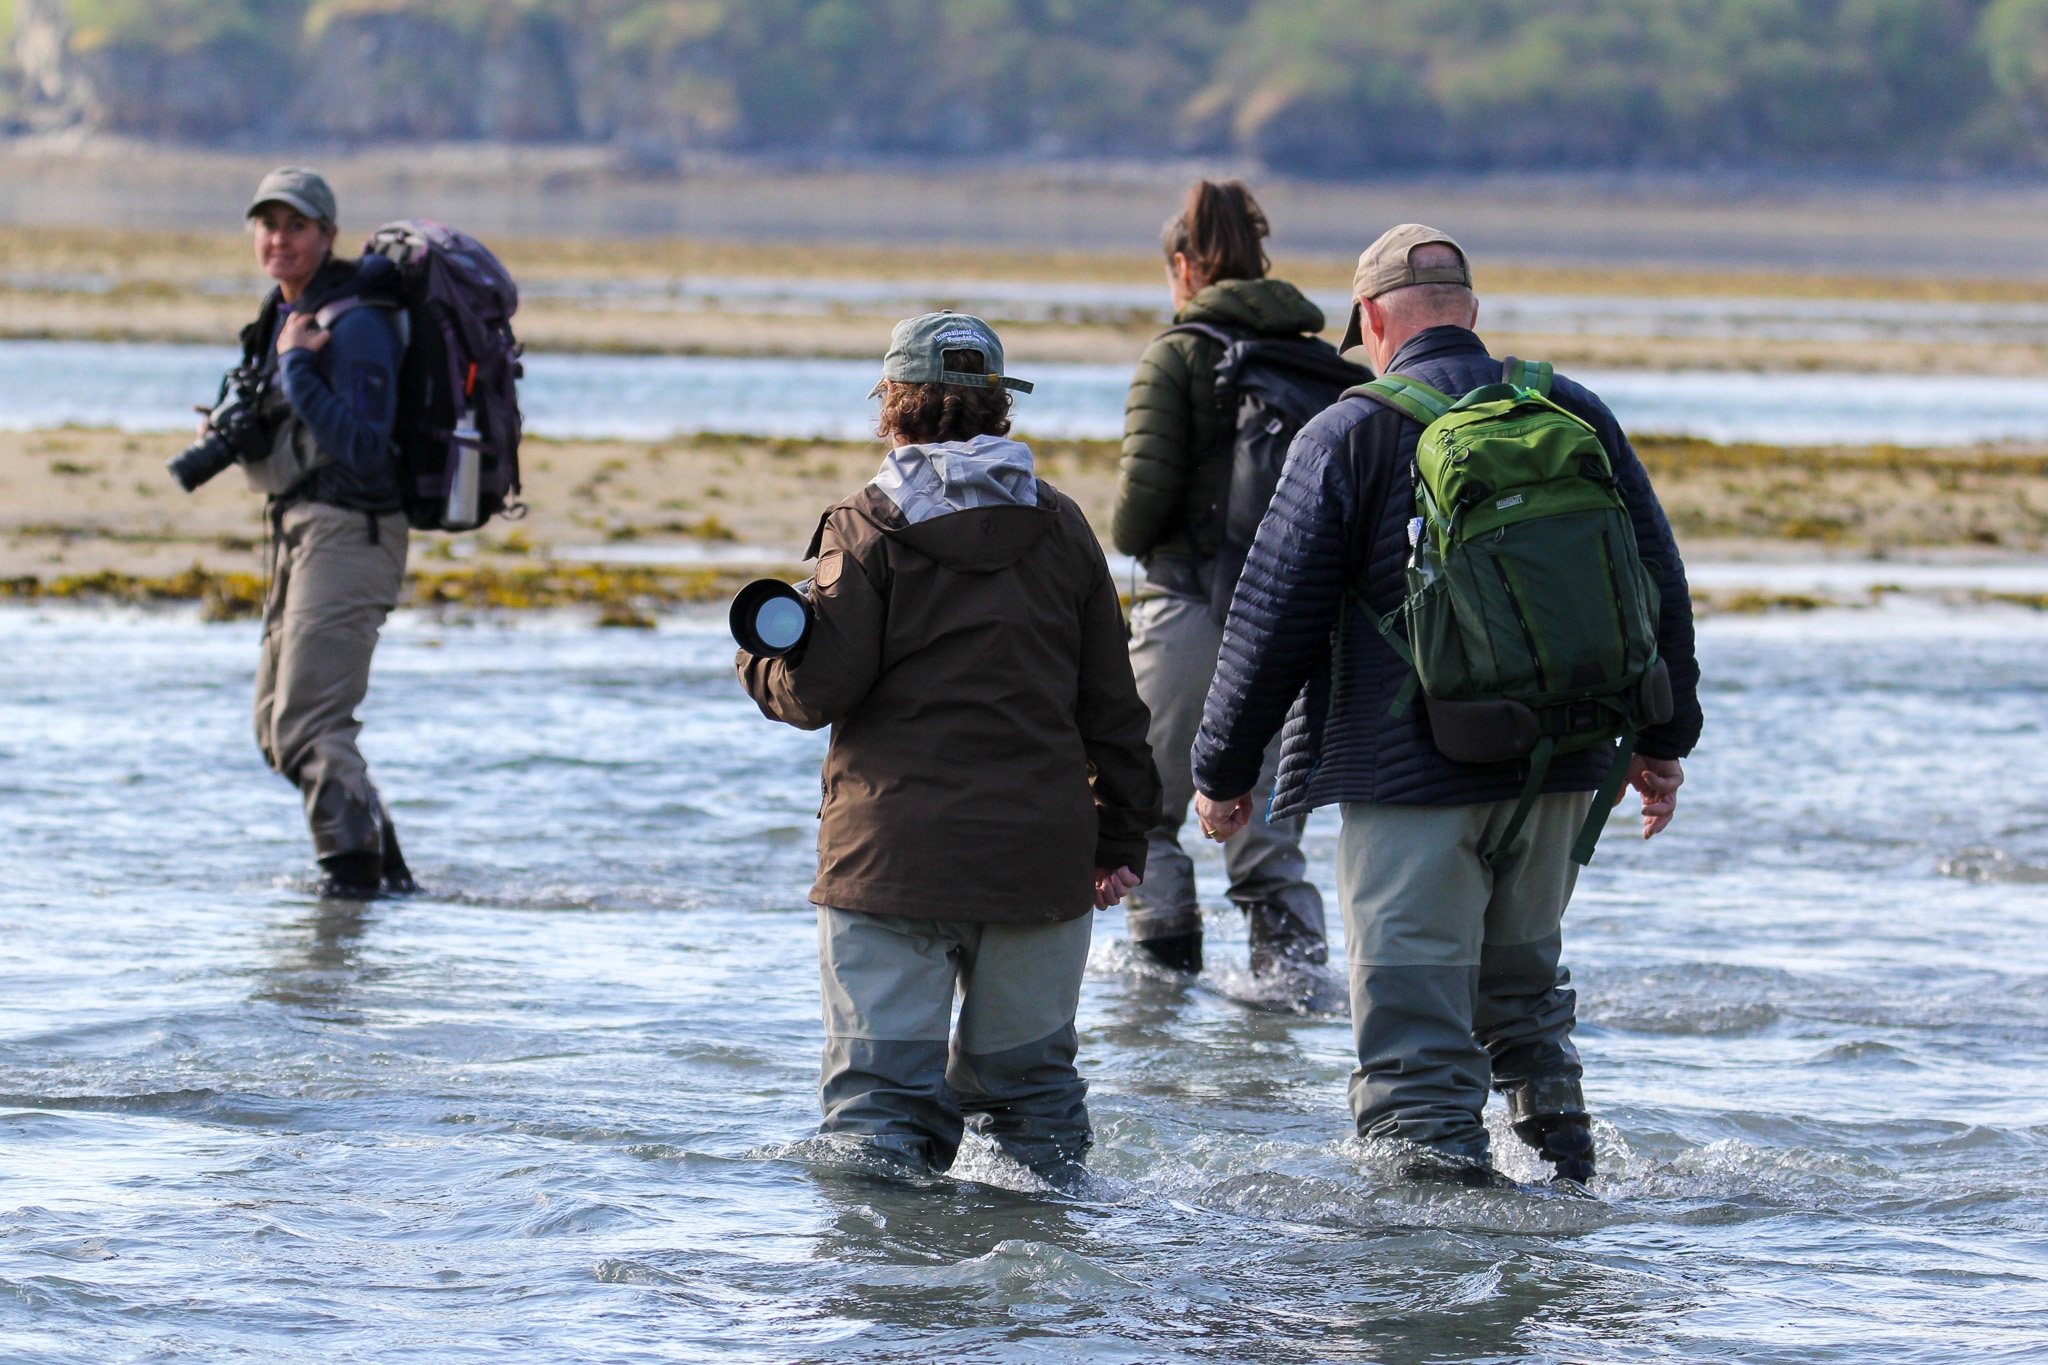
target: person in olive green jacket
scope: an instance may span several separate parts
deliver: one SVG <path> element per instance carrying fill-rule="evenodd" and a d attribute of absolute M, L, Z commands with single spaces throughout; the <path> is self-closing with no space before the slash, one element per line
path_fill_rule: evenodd
<path fill-rule="evenodd" d="M 1221 646 L 1223 630 L 1211 611 L 1211 581 L 1232 452 L 1235 414 L 1219 411 L 1215 372 L 1224 348 L 1212 335 L 1170 330 L 1146 349 L 1129 392 L 1112 533 L 1115 548 L 1138 559 L 1147 571 L 1133 601 L 1131 654 L 1139 692 L 1153 715 L 1149 737 L 1164 789 L 1160 822 L 1150 833 L 1146 882 L 1130 899 L 1128 923 L 1133 946 L 1157 963 L 1192 973 L 1202 970 L 1202 926 L 1193 868 L 1179 838 L 1193 794 L 1190 753 Z M 1192 188 L 1182 212 L 1167 224 L 1162 239 L 1177 324 L 1200 323 L 1235 338 L 1314 336 L 1326 325 L 1322 311 L 1291 284 L 1267 277 L 1267 219 L 1241 182 L 1201 182 Z M 1223 847 L 1230 897 L 1248 915 L 1253 971 L 1261 975 L 1327 962 L 1322 897 L 1304 875 L 1300 819 L 1269 823 L 1257 817 Z M 1270 790 L 1277 753 L 1269 756 L 1260 791 Z"/>

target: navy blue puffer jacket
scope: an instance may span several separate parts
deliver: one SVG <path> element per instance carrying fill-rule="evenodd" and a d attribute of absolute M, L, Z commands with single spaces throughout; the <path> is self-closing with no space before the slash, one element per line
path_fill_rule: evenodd
<path fill-rule="evenodd" d="M 1434 749 L 1424 707 L 1412 704 L 1399 719 L 1387 713 L 1410 669 L 1344 597 L 1361 568 L 1365 598 L 1378 613 L 1393 613 L 1404 599 L 1418 423 L 1368 398 L 1351 397 L 1324 411 L 1298 434 L 1233 601 L 1218 667 L 1193 752 L 1195 786 L 1213 799 L 1230 800 L 1256 785 L 1264 749 L 1285 724 L 1273 819 L 1344 801 L 1435 806 L 1516 800 L 1527 772 L 1523 764 L 1476 765 L 1451 762 Z M 1645 471 L 1612 414 L 1592 392 L 1558 376 L 1551 396 L 1594 428 L 1610 460 L 1632 519 L 1641 557 L 1661 584 L 1660 650 L 1670 669 L 1676 707 L 1671 721 L 1642 732 L 1637 748 L 1649 758 L 1682 758 L 1696 745 L 1702 722 L 1689 590 L 1674 538 Z M 1502 368 L 1471 330 L 1446 326 L 1425 330 L 1403 345 L 1388 368 L 1455 396 L 1502 378 Z M 1545 782 L 1545 792 L 1594 790 L 1612 764 L 1612 749 L 1605 747 L 1556 759 Z M 1342 651 L 1341 668 L 1333 669 L 1332 644 Z"/>

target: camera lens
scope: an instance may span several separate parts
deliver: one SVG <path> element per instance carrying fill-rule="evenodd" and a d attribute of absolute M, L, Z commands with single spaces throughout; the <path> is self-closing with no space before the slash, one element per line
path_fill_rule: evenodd
<path fill-rule="evenodd" d="M 235 462 L 235 451 L 217 434 L 210 434 L 198 440 L 167 462 L 167 469 L 186 492 L 193 492 Z"/>
<path fill-rule="evenodd" d="M 787 656 L 801 648 L 808 637 L 812 623 L 811 609 L 803 596 L 788 583 L 774 579 L 762 579 L 746 585 L 734 599 L 730 615 L 730 625 L 736 642 L 749 653 L 763 657 Z"/>

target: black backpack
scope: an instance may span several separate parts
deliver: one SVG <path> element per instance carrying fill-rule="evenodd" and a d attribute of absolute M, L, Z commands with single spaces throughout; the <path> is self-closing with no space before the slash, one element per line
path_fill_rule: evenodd
<path fill-rule="evenodd" d="M 1208 337 L 1225 348 L 1215 371 L 1218 410 L 1234 420 L 1230 469 L 1208 526 L 1218 535 L 1210 591 L 1212 617 L 1223 625 L 1254 538 L 1276 491 L 1292 440 L 1304 425 L 1352 388 L 1373 378 L 1369 369 L 1345 361 L 1331 344 L 1317 337 L 1239 337 L 1205 323 L 1184 323 L 1166 330 Z"/>

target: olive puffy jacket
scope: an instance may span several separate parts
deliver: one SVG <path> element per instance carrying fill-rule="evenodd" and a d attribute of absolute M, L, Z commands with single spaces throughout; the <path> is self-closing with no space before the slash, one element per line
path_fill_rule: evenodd
<path fill-rule="evenodd" d="M 1223 351 L 1213 339 L 1192 333 L 1172 333 L 1155 339 L 1141 357 L 1127 399 L 1118 488 L 1110 529 L 1116 550 L 1149 561 L 1154 554 L 1207 555 L 1215 550 L 1215 529 L 1206 526 L 1225 477 L 1232 431 L 1215 402 L 1215 369 Z M 1223 281 L 1203 289 L 1175 316 L 1175 323 L 1200 322 L 1243 336 L 1288 337 L 1319 333 L 1326 323 L 1322 311 L 1290 283 L 1273 279 Z"/>

